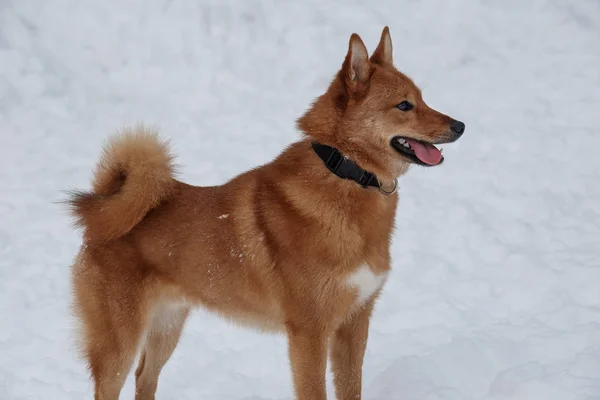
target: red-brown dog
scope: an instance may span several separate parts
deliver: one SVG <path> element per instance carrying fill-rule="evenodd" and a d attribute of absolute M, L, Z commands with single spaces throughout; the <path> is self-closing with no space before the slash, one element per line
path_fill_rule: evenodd
<path fill-rule="evenodd" d="M 352 34 L 344 63 L 327 90 L 297 122 L 305 137 L 287 148 L 272 162 L 242 174 L 221 186 L 193 187 L 175 179 L 169 148 L 153 133 L 138 127 L 112 139 L 104 152 L 95 175 L 92 192 L 75 192 L 69 202 L 84 232 L 84 243 L 72 269 L 76 312 L 82 323 L 82 344 L 95 382 L 95 400 L 116 400 L 140 346 L 143 350 L 136 373 L 136 400 L 154 399 L 159 373 L 176 346 L 191 307 L 202 306 L 228 318 L 266 330 L 286 332 L 296 397 L 301 400 L 322 400 L 326 398 L 326 362 L 329 351 L 334 371 L 337 397 L 342 400 L 360 399 L 363 361 L 371 312 L 390 268 L 390 245 L 397 203 L 396 180 L 411 164 L 438 165 L 444 160 L 434 143 L 452 142 L 462 135 L 465 125 L 426 106 L 416 85 L 393 66 L 391 37 L 386 26 L 378 46 L 370 58 L 360 36 Z"/>

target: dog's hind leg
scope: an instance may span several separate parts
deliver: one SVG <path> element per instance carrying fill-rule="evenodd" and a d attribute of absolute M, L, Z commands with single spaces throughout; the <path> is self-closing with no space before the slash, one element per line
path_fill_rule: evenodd
<path fill-rule="evenodd" d="M 146 323 L 146 306 L 143 273 L 133 265 L 127 265 L 123 262 L 113 259 L 100 265 L 92 261 L 87 255 L 83 254 L 78 259 L 73 269 L 73 284 L 75 299 L 75 312 L 83 324 L 82 349 L 87 359 L 95 389 L 94 400 L 117 400 L 120 392 L 133 363 Z"/>
<path fill-rule="evenodd" d="M 179 340 L 181 333 L 189 312 L 189 307 L 182 305 L 177 305 L 167 304 L 157 308 L 148 329 L 142 354 L 135 374 L 136 378 L 136 400 L 154 400 L 158 382 L 159 375 L 163 367 L 171 356 Z"/>

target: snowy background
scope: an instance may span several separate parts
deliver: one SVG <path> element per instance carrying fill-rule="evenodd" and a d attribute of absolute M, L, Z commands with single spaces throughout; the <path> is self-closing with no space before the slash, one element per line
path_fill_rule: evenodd
<path fill-rule="evenodd" d="M 364 371 L 365 400 L 600 400 L 600 105 L 600 2 L 593 0 L 328 1 L 206 0 L 200 1 L 0 0 L 0 399 L 92 399 L 92 390 L 84 365 L 73 352 L 73 321 L 69 314 L 69 266 L 81 240 L 61 204 L 64 189 L 87 188 L 104 139 L 123 125 L 143 121 L 158 126 L 174 143 L 184 181 L 199 185 L 217 184 L 274 157 L 286 145 L 299 137 L 293 125 L 315 96 L 320 95 L 343 61 L 350 33 L 358 32 L 372 52 L 384 25 L 390 25 L 398 67 L 417 80 L 429 105 L 466 122 L 468 130 L 458 143 L 446 146 L 444 166 L 431 169 L 414 168 L 402 180 L 392 272 L 374 315 Z M 157 399 L 276 400 L 293 398 L 284 337 L 264 336 L 229 325 L 200 311 L 188 323 L 180 344 L 161 376 Z M 133 399 L 131 376 L 120 397 Z"/>

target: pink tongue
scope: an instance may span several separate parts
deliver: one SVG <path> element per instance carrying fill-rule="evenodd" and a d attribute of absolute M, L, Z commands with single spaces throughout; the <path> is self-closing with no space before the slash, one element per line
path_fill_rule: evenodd
<path fill-rule="evenodd" d="M 430 144 L 426 144 L 408 139 L 406 139 L 411 146 L 414 151 L 417 158 L 423 162 L 430 165 L 436 165 L 440 163 L 441 159 L 441 152 L 434 146 Z"/>

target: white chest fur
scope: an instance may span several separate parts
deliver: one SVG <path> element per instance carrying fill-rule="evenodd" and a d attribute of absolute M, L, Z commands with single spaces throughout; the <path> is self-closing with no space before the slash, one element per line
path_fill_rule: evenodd
<path fill-rule="evenodd" d="M 351 288 L 357 290 L 357 296 L 355 305 L 359 306 L 363 304 L 378 290 L 383 286 L 387 278 L 387 272 L 382 274 L 375 274 L 367 264 L 361 266 L 346 278 L 346 285 Z"/>

